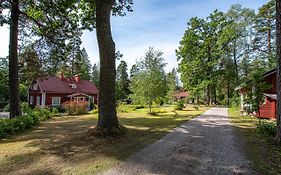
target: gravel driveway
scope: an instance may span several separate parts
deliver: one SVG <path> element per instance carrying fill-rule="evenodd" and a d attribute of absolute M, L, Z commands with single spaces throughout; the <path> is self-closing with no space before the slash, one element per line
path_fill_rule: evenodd
<path fill-rule="evenodd" d="M 246 160 L 243 154 L 242 143 L 235 135 L 235 128 L 230 124 L 227 112 L 227 108 L 212 108 L 196 118 L 187 122 L 175 129 L 172 132 L 150 146 L 146 147 L 119 166 L 111 169 L 104 173 L 106 175 L 125 175 L 148 174 L 175 175 L 190 175 L 194 174 L 199 175 L 211 175 L 246 174 L 255 174 L 250 168 L 250 162 Z"/>

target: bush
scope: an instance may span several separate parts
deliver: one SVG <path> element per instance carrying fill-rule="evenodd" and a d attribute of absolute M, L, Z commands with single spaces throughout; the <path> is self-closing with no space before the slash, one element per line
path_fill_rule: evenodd
<path fill-rule="evenodd" d="M 63 102 L 63 106 L 69 115 L 70 115 L 76 114 L 75 115 L 83 114 L 87 113 L 88 102 L 84 101 L 69 101 L 64 103 Z"/>
<path fill-rule="evenodd" d="M 58 109 L 53 107 L 52 109 L 51 107 L 51 112 L 53 116 L 59 116 L 60 114 Z"/>
<path fill-rule="evenodd" d="M 181 110 L 185 107 L 184 104 L 184 100 L 180 99 L 182 100 L 177 101 L 176 105 L 175 110 Z"/>
<path fill-rule="evenodd" d="M 276 134 L 276 124 L 275 122 L 261 121 L 263 122 L 259 122 L 257 125 L 257 132 L 261 134 L 266 136 L 270 136 L 274 137 Z"/>
<path fill-rule="evenodd" d="M 59 114 L 57 109 L 52 109 L 52 113 L 49 109 L 45 108 L 41 108 L 37 107 L 33 110 L 27 107 L 26 104 L 22 104 L 22 108 L 24 112 L 24 115 L 19 117 L 17 117 L 10 119 L 0 119 L 0 138 L 4 138 L 4 137 L 12 135 L 17 134 L 27 129 L 31 128 L 36 125 L 39 124 L 40 121 L 43 121 L 48 119 L 54 116 Z"/>
<path fill-rule="evenodd" d="M 3 138 L 7 136 L 17 134 L 25 130 L 26 129 L 28 129 L 35 125 L 39 123 L 39 118 L 34 115 L 24 115 L 26 116 L 22 116 L 11 119 L 0 119 L 0 138 Z"/>
<path fill-rule="evenodd" d="M 22 104 L 21 102 L 21 107 L 23 114 L 26 114 L 31 113 L 32 109 L 29 107 L 28 103 L 24 102 Z"/>

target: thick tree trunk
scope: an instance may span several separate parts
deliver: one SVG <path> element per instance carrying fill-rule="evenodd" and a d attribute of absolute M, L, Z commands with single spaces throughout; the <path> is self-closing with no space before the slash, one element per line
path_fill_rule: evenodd
<path fill-rule="evenodd" d="M 110 129 L 115 128 L 120 126 L 118 121 L 116 109 L 115 86 L 116 71 L 115 62 L 115 44 L 112 38 L 110 21 L 111 11 L 114 1 L 115 0 L 96 0 L 96 31 L 99 49 L 100 59 L 100 76 L 99 107 L 99 112 L 98 127 L 101 128 Z"/>
<path fill-rule="evenodd" d="M 19 10 L 19 0 L 13 0 L 12 3 L 11 11 L 10 30 L 10 35 L 9 56 L 9 91 L 10 99 L 9 97 L 10 103 L 10 118 L 13 118 L 21 115 L 20 101 L 19 94 L 19 76 L 18 71 L 19 73 L 18 54 L 18 30 Z"/>
<path fill-rule="evenodd" d="M 276 0 L 276 36 L 277 54 L 277 117 L 276 115 L 277 129 L 276 141 L 279 145 L 281 142 L 281 103 L 281 70 L 280 72 L 281 66 L 281 0 Z"/>

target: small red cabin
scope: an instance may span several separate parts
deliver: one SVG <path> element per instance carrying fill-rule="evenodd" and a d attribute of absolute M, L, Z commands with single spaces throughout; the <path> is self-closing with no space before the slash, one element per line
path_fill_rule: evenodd
<path fill-rule="evenodd" d="M 90 102 L 97 104 L 98 100 L 98 90 L 94 84 L 88 80 L 81 80 L 79 76 L 76 76 L 72 78 L 64 78 L 63 73 L 58 77 L 49 76 L 47 77 L 34 80 L 28 90 L 28 102 L 30 106 L 39 106 L 43 107 L 48 106 L 48 107 L 53 106 L 59 106 L 63 103 L 70 100 L 82 100 Z"/>
<path fill-rule="evenodd" d="M 277 101 L 276 88 L 277 70 L 275 69 L 273 70 L 272 70 L 263 74 L 263 81 L 267 84 L 271 85 L 271 87 L 269 89 L 265 90 L 263 94 L 265 99 L 263 104 L 260 107 L 260 112 L 259 117 L 257 113 L 256 116 L 257 117 L 262 118 L 275 119 L 276 117 L 276 107 Z M 242 87 L 235 88 L 240 91 L 241 101 L 241 109 L 244 110 L 244 99 L 246 96 L 246 92 L 247 92 L 246 88 Z"/>

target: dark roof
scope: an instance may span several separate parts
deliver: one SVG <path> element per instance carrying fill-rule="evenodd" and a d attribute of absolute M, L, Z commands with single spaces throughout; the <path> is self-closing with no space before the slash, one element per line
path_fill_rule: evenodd
<path fill-rule="evenodd" d="M 277 69 L 273 69 L 263 74 L 262 77 L 265 78 L 273 74 L 276 74 L 277 73 Z M 251 82 L 253 80 L 248 80 L 247 82 L 243 83 L 236 87 L 235 88 L 234 90 L 240 90 L 241 89 Z"/>
<path fill-rule="evenodd" d="M 53 93 L 72 94 L 77 93 L 94 94 L 98 94 L 98 90 L 94 84 L 88 80 L 81 80 L 77 83 L 74 78 L 66 79 L 68 78 L 59 79 L 61 78 L 50 76 L 49 76 L 45 78 L 41 78 L 37 80 L 36 80 L 40 87 L 41 91 L 49 93 Z"/>

